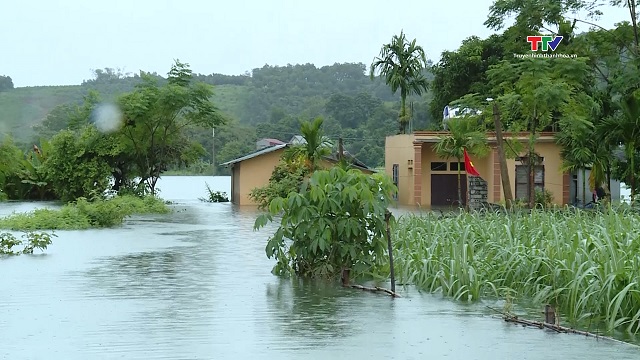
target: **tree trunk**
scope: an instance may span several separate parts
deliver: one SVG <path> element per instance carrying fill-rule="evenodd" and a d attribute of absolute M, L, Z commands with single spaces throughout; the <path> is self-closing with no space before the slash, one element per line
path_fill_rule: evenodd
<path fill-rule="evenodd" d="M 531 124 L 530 132 L 529 151 L 529 164 L 528 168 L 529 174 L 529 187 L 528 191 L 529 199 L 529 206 L 532 210 L 535 206 L 535 175 L 535 168 L 536 162 L 534 158 L 535 156 L 535 132 L 537 124 L 537 111 L 534 105 L 533 114 L 533 118 Z"/>
<path fill-rule="evenodd" d="M 406 113 L 406 97 L 402 95 L 401 100 L 401 112 L 399 121 L 400 123 L 400 129 L 402 134 L 406 134 L 406 125 L 405 121 Z"/>
<path fill-rule="evenodd" d="M 631 195 L 630 204 L 633 206 L 635 202 L 636 191 L 635 180 L 635 151 L 636 153 L 635 147 L 635 143 L 630 143 L 629 146 L 630 150 L 628 151 L 628 155 L 630 158 L 630 180 L 631 190 L 630 197 Z"/>
<path fill-rule="evenodd" d="M 461 159 L 457 158 L 458 164 L 457 183 L 458 181 L 458 199 L 459 205 L 458 203 L 459 208 L 461 208 L 463 204 L 462 202 L 461 187 L 461 177 L 460 160 Z"/>
<path fill-rule="evenodd" d="M 582 200 L 583 208 L 586 204 L 586 170 L 583 166 L 582 171 L 582 182 L 583 192 Z M 591 171 L 593 171 L 593 166 L 592 169 Z"/>
<path fill-rule="evenodd" d="M 393 251 L 391 238 L 390 231 L 390 226 L 389 222 L 391 217 L 391 212 L 387 209 L 385 214 L 386 230 L 386 235 L 388 244 L 388 248 L 390 268 L 391 291 L 395 293 L 395 276 L 393 256 Z"/>
<path fill-rule="evenodd" d="M 494 101 L 493 107 L 494 123 L 496 135 L 497 149 L 499 157 L 500 167 L 501 179 L 505 201 L 505 205 L 507 209 L 512 209 L 513 195 L 511 189 L 509 176 L 505 153 L 504 148 L 504 143 L 502 135 L 502 126 L 500 118 L 499 110 L 497 105 Z"/>
<path fill-rule="evenodd" d="M 610 195 L 611 195 L 612 184 L 611 183 L 611 170 L 610 161 L 607 160 L 606 167 L 606 179 L 609 192 L 610 199 L 608 200 L 612 202 L 613 200 Z"/>
<path fill-rule="evenodd" d="M 342 286 L 349 286 L 350 282 L 350 269 L 346 268 L 343 268 L 341 274 L 341 278 Z"/>

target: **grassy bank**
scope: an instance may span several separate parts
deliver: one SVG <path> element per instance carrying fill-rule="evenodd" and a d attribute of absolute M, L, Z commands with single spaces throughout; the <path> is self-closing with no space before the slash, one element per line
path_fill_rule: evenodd
<path fill-rule="evenodd" d="M 59 209 L 39 209 L 26 213 L 17 213 L 0 219 L 0 229 L 21 230 L 74 230 L 109 227 L 121 224 L 126 217 L 135 214 L 166 213 L 171 211 L 161 199 L 154 197 L 139 198 L 132 196 L 119 196 L 111 199 L 92 202 L 80 199 L 74 203 L 68 204 Z"/>
<path fill-rule="evenodd" d="M 583 323 L 602 324 L 608 330 L 621 328 L 637 333 L 640 316 L 640 216 L 636 213 L 611 211 L 601 212 L 550 212 L 536 211 L 531 214 L 462 214 L 451 217 L 440 218 L 434 214 L 421 217 L 407 217 L 400 220 L 395 244 L 397 277 L 402 282 L 414 284 L 420 288 L 432 292 L 439 292 L 459 300 L 475 300 L 485 296 L 504 298 L 509 297 L 537 305 L 554 304 L 564 319 L 573 324 Z"/>

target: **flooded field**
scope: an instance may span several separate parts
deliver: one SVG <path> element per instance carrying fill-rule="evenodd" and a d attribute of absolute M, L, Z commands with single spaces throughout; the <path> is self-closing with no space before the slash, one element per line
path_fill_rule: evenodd
<path fill-rule="evenodd" d="M 206 204 L 196 200 L 205 193 L 205 180 L 214 190 L 229 191 L 229 177 L 165 177 L 160 181 L 161 197 L 175 202 L 173 214 L 131 218 L 121 228 L 83 231 L 58 231 L 54 242 L 44 254 L 0 259 L 0 358 L 13 360 L 24 359 L 279 359 L 578 359 L 640 359 L 640 350 L 636 347 L 506 324 L 491 314 L 485 305 L 500 306 L 493 303 L 462 305 L 437 296 L 419 293 L 411 288 L 399 288 L 403 297 L 398 299 L 342 288 L 334 284 L 277 278 L 270 273 L 273 263 L 264 254 L 265 242 L 271 228 L 258 232 L 251 230 L 257 212 L 253 209 L 240 209 L 229 204 Z M 0 203 L 0 216 L 44 205 L 30 203 Z"/>

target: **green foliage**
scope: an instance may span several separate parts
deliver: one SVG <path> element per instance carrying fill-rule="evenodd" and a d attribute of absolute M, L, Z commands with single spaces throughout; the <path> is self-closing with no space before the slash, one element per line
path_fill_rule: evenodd
<path fill-rule="evenodd" d="M 208 198 L 199 198 L 200 201 L 207 202 L 215 203 L 224 202 L 229 202 L 229 199 L 226 192 L 214 191 L 213 191 L 207 183 L 205 183 L 208 195 Z"/>
<path fill-rule="evenodd" d="M 79 198 L 76 202 L 67 204 L 58 209 L 37 209 L 28 213 L 16 213 L 0 219 L 0 228 L 15 230 L 42 230 L 46 229 L 61 230 L 76 230 L 94 228 L 112 227 L 121 224 L 126 217 L 136 214 L 161 214 L 170 212 L 170 210 L 162 200 L 152 196 L 141 198 L 133 196 L 119 196 L 106 200 L 98 200 L 90 202 L 83 198 Z"/>
<path fill-rule="evenodd" d="M 386 84 L 390 86 L 392 92 L 395 93 L 400 89 L 401 105 L 401 109 L 399 117 L 400 127 L 400 132 L 405 133 L 407 125 L 411 118 L 411 114 L 407 113 L 406 102 L 407 97 L 412 94 L 420 95 L 428 90 L 428 81 L 424 73 L 426 68 L 428 67 L 425 53 L 422 47 L 416 44 L 416 39 L 408 41 L 403 31 L 399 35 L 395 35 L 389 44 L 384 44 L 378 57 L 375 58 L 370 70 L 370 77 L 374 79 L 377 71 L 385 78 Z"/>
<path fill-rule="evenodd" d="M 102 197 L 109 187 L 112 168 L 107 160 L 109 156 L 117 153 L 120 149 L 117 142 L 112 142 L 113 137 L 104 137 L 93 127 L 86 127 L 81 133 L 77 134 L 70 130 L 61 131 L 51 139 L 51 151 L 48 155 L 45 165 L 47 177 L 59 199 L 65 202 L 72 201 L 82 197 L 91 199 Z"/>
<path fill-rule="evenodd" d="M 298 274 L 302 276 L 319 277 L 334 276 L 343 269 L 352 269 L 352 273 L 361 274 L 370 270 L 384 260 L 386 247 L 385 234 L 385 213 L 395 191 L 395 187 L 387 176 L 382 174 L 366 175 L 357 170 L 346 171 L 338 166 L 328 170 L 315 171 L 299 192 L 292 191 L 286 198 L 278 197 L 272 200 L 269 205 L 269 212 L 258 217 L 255 223 L 256 230 L 263 227 L 277 216 L 281 215 L 280 226 L 273 236 L 269 238 L 266 248 L 267 257 L 277 259 L 273 272 L 279 275 Z"/>
<path fill-rule="evenodd" d="M 12 80 L 11 77 L 2 75 L 0 75 L 0 92 L 11 90 L 14 88 L 14 85 Z"/>
<path fill-rule="evenodd" d="M 155 194 L 155 186 L 161 174 L 173 165 L 196 160 L 195 156 L 187 159 L 183 156 L 194 144 L 186 138 L 184 128 L 191 126 L 209 129 L 224 122 L 217 109 L 210 100 L 213 93 L 209 85 L 192 81 L 192 74 L 187 64 L 176 61 L 170 70 L 166 85 L 159 85 L 156 78 L 147 74 L 141 74 L 142 81 L 133 92 L 123 95 L 118 99 L 125 116 L 125 126 L 122 131 L 123 141 L 135 164 L 138 176 L 146 183 L 152 194 Z"/>
<path fill-rule="evenodd" d="M 0 166 L 0 191 L 5 195 L 1 196 L 10 199 L 33 199 L 42 200 L 56 198 L 51 185 L 46 177 L 46 167 L 44 166 L 49 150 L 49 144 L 43 140 L 41 149 L 34 145 L 33 149 L 25 154 L 14 144 L 11 138 L 7 137 L 0 145 L 0 158 L 4 159 Z"/>
<path fill-rule="evenodd" d="M 35 249 L 45 250 L 52 242 L 51 238 L 56 236 L 55 234 L 51 234 L 39 232 L 26 232 L 22 237 L 27 241 L 20 240 L 10 233 L 0 233 L 0 255 L 9 255 L 32 254 Z M 18 246 L 22 246 L 22 250 L 16 250 L 13 248 Z"/>
<path fill-rule="evenodd" d="M 309 167 L 305 166 L 304 160 L 299 154 L 296 154 L 294 148 L 290 148 L 285 151 L 282 159 L 274 169 L 267 185 L 259 188 L 252 189 L 249 196 L 251 200 L 258 204 L 258 209 L 267 209 L 272 200 L 279 197 L 286 198 L 290 192 L 297 192 L 300 188 L 304 180 L 310 173 Z"/>
<path fill-rule="evenodd" d="M 482 157 L 487 155 L 490 150 L 485 133 L 477 130 L 477 121 L 473 118 L 457 118 L 448 120 L 449 133 L 440 137 L 438 141 L 433 147 L 436 154 L 444 159 L 455 158 L 459 164 L 464 156 L 465 148 L 469 154 Z M 458 204 L 461 206 L 463 202 L 461 190 L 461 168 L 458 167 L 457 179 Z"/>
<path fill-rule="evenodd" d="M 530 212 L 505 214 L 501 213 L 475 214 L 464 213 L 449 217 L 441 217 L 431 214 L 419 217 L 411 216 L 401 219 L 394 245 L 397 277 L 400 282 L 413 284 L 427 291 L 440 293 L 462 301 L 473 301 L 488 297 L 502 297 L 511 293 L 515 300 L 536 306 L 552 303 L 569 323 L 591 328 L 601 326 L 610 331 L 617 329 L 637 332 L 640 318 L 640 284 L 637 277 L 640 260 L 640 228 L 636 225 L 640 219 L 639 214 L 623 209 L 617 210 L 609 208 L 599 212 L 534 210 Z"/>
<path fill-rule="evenodd" d="M 536 189 L 535 194 L 535 198 L 536 206 L 540 206 L 543 208 L 548 208 L 553 206 L 553 194 L 548 189 L 544 189 L 542 190 Z"/>

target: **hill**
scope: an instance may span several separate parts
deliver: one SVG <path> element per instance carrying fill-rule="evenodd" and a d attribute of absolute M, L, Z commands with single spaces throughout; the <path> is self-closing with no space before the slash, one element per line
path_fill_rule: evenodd
<path fill-rule="evenodd" d="M 312 64 L 289 65 L 280 67 L 267 65 L 253 70 L 251 74 L 231 76 L 219 74 L 195 75 L 195 79 L 213 85 L 215 94 L 212 100 L 221 111 L 230 119 L 230 124 L 216 131 L 216 164 L 255 150 L 255 140 L 265 137 L 276 138 L 285 141 L 298 132 L 298 120 L 321 116 L 325 118 L 325 133 L 333 138 L 344 137 L 346 149 L 371 166 L 377 166 L 383 163 L 384 136 L 396 133 L 399 96 L 393 95 L 387 85 L 379 79 L 371 80 L 365 72 L 366 66 L 360 63 L 345 63 L 317 68 Z M 95 90 L 104 101 L 113 100 L 119 95 L 133 89 L 140 79 L 138 75 L 123 74 L 113 69 L 95 70 L 95 78 L 73 86 L 51 86 L 18 88 L 0 92 L 0 133 L 9 133 L 21 142 L 30 143 L 36 141 L 38 134 L 34 126 L 40 124 L 53 109 L 60 105 L 82 103 L 84 96 Z M 410 99 L 414 102 L 414 128 L 424 128 L 432 124 L 427 105 L 429 98 L 429 93 L 426 97 Z M 194 137 L 207 149 L 212 149 L 210 129 L 193 132 Z M 208 163 L 211 159 L 210 152 L 201 160 Z"/>

